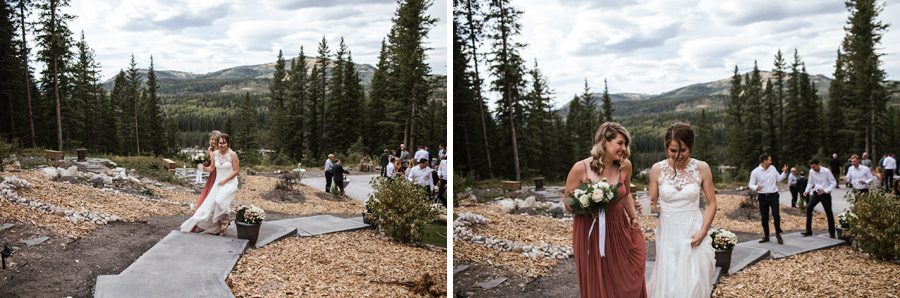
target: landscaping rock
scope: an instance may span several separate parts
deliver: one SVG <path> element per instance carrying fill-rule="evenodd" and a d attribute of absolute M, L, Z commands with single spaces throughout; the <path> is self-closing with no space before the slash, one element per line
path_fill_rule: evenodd
<path fill-rule="evenodd" d="M 502 211 L 506 213 L 511 213 L 516 209 L 517 205 L 513 200 L 509 199 L 505 199 L 498 202 L 498 203 Z"/>

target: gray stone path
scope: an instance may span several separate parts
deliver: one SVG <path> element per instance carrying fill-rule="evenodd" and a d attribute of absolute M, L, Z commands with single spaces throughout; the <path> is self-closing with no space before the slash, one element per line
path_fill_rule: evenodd
<path fill-rule="evenodd" d="M 371 179 L 378 176 L 378 174 L 368 174 L 366 175 L 346 175 L 350 182 L 348 186 L 345 189 L 345 194 L 352 199 L 362 202 L 366 202 L 369 196 L 374 190 L 369 183 Z M 307 177 L 302 180 L 302 183 L 321 191 L 325 190 L 325 177 Z"/>
<path fill-rule="evenodd" d="M 225 280 L 248 245 L 248 240 L 236 239 L 236 227 L 232 224 L 226 232 L 226 237 L 176 231 L 171 232 L 142 255 L 118 275 L 97 276 L 94 297 L 234 297 Z M 346 219 L 330 215 L 317 215 L 304 217 L 263 222 L 256 247 L 261 247 L 272 242 L 295 235 L 308 236 L 364 228 L 370 226 L 363 223 L 361 217 Z"/>
<path fill-rule="evenodd" d="M 95 291 L 95 297 L 208 297 L 234 297 L 224 281 L 246 247 L 248 242 L 247 240 L 172 231 L 118 275 L 98 276 Z"/>
<path fill-rule="evenodd" d="M 771 241 L 766 243 L 760 243 L 756 240 L 741 243 L 737 246 L 766 250 L 770 251 L 772 259 L 780 259 L 789 256 L 839 245 L 846 243 L 843 240 L 830 238 L 827 233 L 808 237 L 804 237 L 798 232 L 795 233 L 783 234 L 784 244 L 778 244 L 772 236 Z"/>

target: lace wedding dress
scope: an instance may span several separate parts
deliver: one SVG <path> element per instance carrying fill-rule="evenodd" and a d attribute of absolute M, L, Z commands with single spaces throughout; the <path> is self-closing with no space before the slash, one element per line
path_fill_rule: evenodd
<path fill-rule="evenodd" d="M 702 227 L 703 215 L 699 207 L 701 188 L 701 179 L 697 167 L 698 161 L 692 158 L 684 170 L 674 170 L 665 159 L 655 165 L 661 168 L 661 174 L 658 182 L 660 214 L 659 221 L 656 231 L 656 260 L 648 286 L 649 297 L 710 297 L 715 263 L 714 249 L 711 245 L 711 238 L 707 235 L 697 247 L 692 246 L 690 237 Z"/>
<path fill-rule="evenodd" d="M 218 185 L 221 181 L 230 176 L 233 170 L 233 164 L 231 158 L 232 151 L 229 148 L 226 153 L 222 154 L 217 149 L 213 154 L 213 160 L 215 165 L 216 179 L 206 198 L 197 209 L 191 218 L 188 219 L 181 225 L 180 230 L 184 232 L 190 232 L 195 226 L 203 230 L 205 233 L 216 234 L 220 232 L 220 221 L 228 216 L 230 212 L 230 206 L 237 190 L 238 182 L 237 176 L 223 186 Z"/>

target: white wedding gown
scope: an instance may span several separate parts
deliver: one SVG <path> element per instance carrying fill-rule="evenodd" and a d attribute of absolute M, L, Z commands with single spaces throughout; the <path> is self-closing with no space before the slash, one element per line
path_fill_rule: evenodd
<path fill-rule="evenodd" d="M 692 247 L 690 237 L 702 227 L 703 215 L 699 207 L 701 188 L 700 184 L 701 180 L 697 167 L 698 161 L 692 158 L 685 169 L 676 171 L 664 160 L 655 165 L 661 167 L 661 174 L 658 182 L 660 214 L 659 221 L 656 231 L 656 261 L 648 285 L 648 297 L 710 297 L 715 263 L 714 249 L 711 245 L 711 238 L 707 235 L 698 246 Z"/>
<path fill-rule="evenodd" d="M 229 148 L 226 153 L 222 154 L 217 149 L 213 154 L 217 174 L 216 179 L 206 198 L 193 215 L 180 226 L 180 230 L 184 232 L 190 232 L 194 226 L 204 230 L 204 233 L 215 234 L 219 232 L 219 221 L 223 216 L 227 216 L 230 211 L 230 206 L 235 196 L 238 184 L 238 178 L 236 177 L 222 186 L 218 184 L 233 172 L 233 164 L 231 160 L 232 151 Z"/>

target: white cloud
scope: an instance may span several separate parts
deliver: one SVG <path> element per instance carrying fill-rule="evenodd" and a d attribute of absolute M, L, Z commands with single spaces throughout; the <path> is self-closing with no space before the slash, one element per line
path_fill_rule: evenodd
<path fill-rule="evenodd" d="M 847 13 L 842 1 L 799 0 L 795 1 L 774 0 L 754 1 L 673 0 L 631 1 L 520 0 L 513 3 L 523 12 L 521 19 L 522 33 L 516 40 L 529 45 L 520 52 L 530 68 L 536 58 L 542 71 L 548 78 L 558 107 L 582 91 L 584 78 L 588 79 L 594 91 L 602 90 L 602 81 L 606 78 L 612 93 L 627 92 L 657 94 L 690 84 L 719 80 L 730 76 L 736 64 L 743 72 L 752 68 L 755 59 L 763 70 L 771 69 L 775 53 L 780 48 L 786 60 L 791 59 L 795 47 L 811 73 L 831 76 L 836 53 L 844 34 Z M 900 50 L 890 46 L 900 44 L 900 31 L 893 26 L 885 34 L 882 41 L 883 65 L 890 79 L 900 79 Z M 885 22 L 900 19 L 900 3 L 894 1 L 884 9 L 879 19 Z M 489 51 L 489 46 L 482 46 L 482 52 Z"/>

